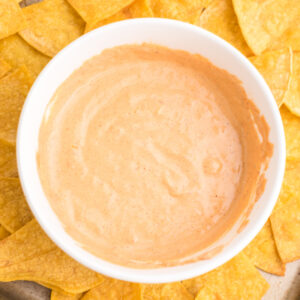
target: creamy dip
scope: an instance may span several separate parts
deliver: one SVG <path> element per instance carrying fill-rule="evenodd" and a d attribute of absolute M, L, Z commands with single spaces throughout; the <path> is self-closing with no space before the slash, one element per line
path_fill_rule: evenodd
<path fill-rule="evenodd" d="M 253 203 L 264 188 L 264 171 L 272 152 L 272 146 L 268 140 L 268 126 L 253 103 L 247 96 L 239 80 L 234 76 L 218 68 L 201 56 L 150 44 L 121 46 L 106 50 L 86 62 L 59 86 L 49 104 L 40 129 L 37 159 L 40 178 L 45 193 L 52 207 L 68 233 L 84 248 L 103 259 L 123 265 L 139 268 L 147 268 L 182 264 L 190 261 L 190 257 L 201 259 L 201 255 L 195 255 L 220 238 Z"/>

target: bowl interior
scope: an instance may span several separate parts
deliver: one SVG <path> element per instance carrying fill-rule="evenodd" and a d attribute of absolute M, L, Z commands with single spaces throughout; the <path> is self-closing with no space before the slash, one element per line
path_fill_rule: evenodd
<path fill-rule="evenodd" d="M 111 24 L 86 34 L 72 43 L 59 53 L 47 66 L 42 72 L 34 84 L 24 105 L 19 124 L 17 143 L 17 158 L 21 183 L 28 202 L 37 220 L 52 240 L 67 253 L 82 264 L 100 273 L 123 280 L 150 283 L 168 282 L 186 279 L 209 271 L 226 262 L 244 248 L 254 237 L 259 231 L 269 216 L 278 196 L 283 176 L 285 156 L 285 147 L 283 130 L 279 112 L 272 94 L 261 76 L 246 58 L 230 45 L 216 36 L 198 27 L 177 21 L 161 19 L 135 19 Z M 213 258 L 179 266 L 147 270 L 127 268 L 110 263 L 99 258 L 82 249 L 64 230 L 60 222 L 52 210 L 43 192 L 37 170 L 36 154 L 38 147 L 38 139 L 39 129 L 46 106 L 57 88 L 73 71 L 79 67 L 88 59 L 100 53 L 103 49 L 125 44 L 138 44 L 144 42 L 153 43 L 176 49 L 181 49 L 194 53 L 198 53 L 207 58 L 215 65 L 226 70 L 235 75 L 241 80 L 248 95 L 255 102 L 271 128 L 269 139 L 274 145 L 274 153 L 266 173 L 267 181 L 265 191 L 250 213 L 249 222 L 242 231 L 237 234 L 238 222 L 219 242 L 220 244 L 227 240 L 232 240 Z"/>

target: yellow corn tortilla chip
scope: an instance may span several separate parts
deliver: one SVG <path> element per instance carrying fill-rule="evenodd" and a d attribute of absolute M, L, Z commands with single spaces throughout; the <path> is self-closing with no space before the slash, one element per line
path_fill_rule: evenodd
<path fill-rule="evenodd" d="M 103 0 L 84 0 L 86 1 L 78 0 L 67 0 L 84 20 L 88 23 L 93 24 L 97 23 L 97 22 L 108 18 L 114 15 L 121 10 L 126 7 L 130 5 L 135 0 L 109 0 L 111 1 Z"/>
<path fill-rule="evenodd" d="M 204 288 L 205 286 L 205 284 L 203 276 L 199 276 L 197 277 L 182 281 L 182 283 L 188 291 L 191 294 L 195 297 L 196 297 L 200 290 Z"/>
<path fill-rule="evenodd" d="M 54 55 L 71 42 L 83 34 L 85 23 L 69 4 L 64 0 L 43 0 L 43 1 L 29 6 L 23 9 L 26 20 L 29 27 L 19 32 L 22 38 L 32 46 L 44 54 L 51 57 Z"/>
<path fill-rule="evenodd" d="M 141 284 L 141 298 L 145 300 L 171 300 L 175 299 L 178 300 L 193 300 L 194 298 L 187 290 L 182 283 L 178 282 L 173 282 L 175 283 L 161 284 Z"/>
<path fill-rule="evenodd" d="M 299 21 L 300 9 L 300 0 L 253 0 L 249 1 L 241 0 L 233 0 L 233 5 L 244 37 L 249 46 L 256 55 L 260 54 L 267 48 L 291 26 Z"/>
<path fill-rule="evenodd" d="M 140 290 L 138 284 L 134 283 L 127 282 L 105 277 L 102 283 L 98 286 L 88 291 L 81 299 L 84 300 L 113 300 L 117 299 L 132 300 L 136 300 L 140 299 Z"/>
<path fill-rule="evenodd" d="M 300 138 L 300 118 L 291 113 L 286 107 L 285 105 L 282 105 L 281 109 L 280 107 L 280 112 L 282 119 L 284 127 L 286 142 L 286 153 L 287 159 L 291 159 L 300 160 L 300 148 L 299 144 Z"/>
<path fill-rule="evenodd" d="M 0 268 L 5 267 L 23 262 L 46 253 L 52 250 L 57 248 L 55 244 L 51 241 L 40 227 L 37 222 L 33 219 L 20 229 L 11 235 L 6 239 L 0 242 Z"/>
<path fill-rule="evenodd" d="M 240 253 L 235 257 L 231 260 L 222 266 L 204 275 L 204 279 L 207 285 L 212 291 L 216 292 L 221 299 L 261 299 L 268 289 L 269 285 L 267 282 L 254 266 L 244 253 Z"/>
<path fill-rule="evenodd" d="M 292 61 L 293 53 L 287 49 L 282 50 L 267 52 L 258 56 L 254 56 L 249 58 L 249 59 L 263 76 L 270 88 L 273 94 L 277 104 L 280 107 L 286 94 L 290 87 L 292 68 Z"/>
<path fill-rule="evenodd" d="M 77 295 L 76 293 L 69 293 L 65 291 L 61 288 L 53 284 L 51 284 L 47 282 L 39 281 L 34 281 L 41 285 L 58 293 L 68 296 L 72 296 Z M 80 293 L 79 294 L 83 294 L 81 293 Z"/>
<path fill-rule="evenodd" d="M 196 297 L 195 300 L 219 300 L 220 298 L 213 292 L 207 287 L 206 286 L 202 288 L 201 288 Z"/>
<path fill-rule="evenodd" d="M 91 23 L 87 23 L 85 28 L 85 32 L 88 32 L 101 26 L 111 23 L 131 18 L 153 17 L 153 13 L 151 8 L 150 5 L 150 0 L 136 0 L 129 6 L 123 9 L 116 14 L 107 19 L 101 20 L 93 24 Z"/>
<path fill-rule="evenodd" d="M 4 226 L 9 232 L 15 232 L 31 220 L 33 217 L 25 199 L 19 180 L 16 178 L 0 178 L 0 224 Z"/>
<path fill-rule="evenodd" d="M 213 1 L 205 10 L 201 15 L 199 19 L 199 23 L 195 24 L 205 29 L 214 33 L 224 39 L 235 47 L 246 56 L 252 55 L 253 54 L 246 42 L 242 34 L 238 23 L 237 18 L 233 9 L 232 2 L 231 0 L 219 0 L 217 1 Z"/>
<path fill-rule="evenodd" d="M 291 112 L 299 117 L 300 117 L 300 52 L 294 52 L 293 59 L 293 63 L 290 87 L 285 96 L 283 100 L 283 101 L 288 108 Z M 299 42 L 300 40 L 300 26 L 299 28 Z"/>
<path fill-rule="evenodd" d="M 34 80 L 35 78 L 49 61 L 49 57 L 48 57 L 37 51 L 33 48 L 18 35 L 16 34 L 0 41 L 0 56 L 9 64 L 14 68 L 19 67 L 24 64 Z"/>
<path fill-rule="evenodd" d="M 294 198 L 300 199 L 300 192 L 299 188 L 300 184 L 300 159 L 297 160 L 293 159 L 287 159 L 286 164 L 284 178 L 281 189 L 279 197 L 273 212 L 278 211 L 276 210 L 281 211 L 285 210 L 286 205 Z M 298 139 L 298 144 L 300 147 L 300 142 Z"/>
<path fill-rule="evenodd" d="M 11 70 L 11 66 L 4 60 L 0 58 L 0 79 L 5 75 Z"/>
<path fill-rule="evenodd" d="M 12 144 L 0 139 L 0 177 L 18 177 L 18 173 L 16 161 L 16 156 L 15 151 L 16 153 L 15 145 Z"/>
<path fill-rule="evenodd" d="M 194 24 L 194 23 L 198 23 L 197 22 L 204 9 L 204 6 L 201 1 L 179 0 L 159 0 L 151 2 L 151 7 L 153 11 L 155 17 L 164 18 L 174 19 Z"/>
<path fill-rule="evenodd" d="M 15 33 L 25 28 L 26 27 L 26 23 L 21 9 L 19 5 L 17 0 L 0 0 L 0 39 L 2 39 Z"/>
<path fill-rule="evenodd" d="M 244 253 L 240 253 L 228 262 L 214 270 L 203 275 L 184 282 L 184 284 L 191 293 L 196 296 L 196 295 L 205 285 L 212 291 L 221 299 L 261 299 L 269 287 L 268 283 L 266 281 Z M 199 290 L 195 289 L 199 288 Z"/>
<path fill-rule="evenodd" d="M 273 212 L 270 218 L 276 244 L 279 254 L 284 263 L 291 262 L 300 259 L 300 208 L 299 185 L 298 190 L 295 194 L 281 210 L 277 210 Z M 300 164 L 298 161 L 298 173 L 300 173 Z"/>
<path fill-rule="evenodd" d="M 69 295 L 61 293 L 62 292 L 52 291 L 51 294 L 51 299 L 49 300 L 78 300 L 82 297 L 82 293 L 77 294 L 73 295 Z"/>
<path fill-rule="evenodd" d="M 10 234 L 1 224 L 0 226 L 0 240 L 2 240 L 10 235 Z"/>
<path fill-rule="evenodd" d="M 279 254 L 283 262 L 289 262 L 300 258 L 300 192 L 299 188 L 300 184 L 300 156 L 291 159 L 287 158 L 284 180 L 282 186 L 279 198 L 272 214 L 270 218 L 274 237 Z M 294 143 L 293 146 L 299 155 L 300 147 L 300 141 L 299 137 L 290 135 L 286 133 L 287 143 L 289 139 Z M 297 119 L 299 127 L 300 122 L 299 118 L 294 116 L 289 112 L 288 112 L 293 118 Z M 287 126 L 288 130 L 294 125 L 291 121 Z M 292 130 L 295 132 L 295 128 Z M 298 135 L 300 134 L 298 130 Z"/>
<path fill-rule="evenodd" d="M 21 66 L 21 67 L 1 79 L 0 80 L 0 139 L 2 139 L 15 144 L 16 134 L 18 123 L 20 112 L 21 114 L 22 107 L 32 82 L 32 79 L 29 74 L 25 66 Z"/>
<path fill-rule="evenodd" d="M 284 275 L 285 271 L 285 264 L 281 260 L 278 253 L 274 239 L 270 221 L 268 220 L 262 229 L 252 242 L 244 249 L 244 252 L 255 266 L 267 272 L 277 275 Z"/>
<path fill-rule="evenodd" d="M 270 47 L 267 49 L 271 50 L 275 50 L 285 48 L 291 48 L 295 51 L 300 51 L 300 24 L 298 23 L 299 24 L 295 24 L 292 26 L 286 31 L 277 39 L 271 43 Z"/>
<path fill-rule="evenodd" d="M 93 271 L 92 271 L 81 265 L 63 252 L 57 248 L 56 249 L 35 257 L 29 260 L 8 266 L 0 268 L 0 281 L 26 280 L 39 282 L 53 286 L 56 286 L 60 289 L 68 293 L 78 294 L 86 291 L 100 284 L 103 279 L 100 275 Z"/>

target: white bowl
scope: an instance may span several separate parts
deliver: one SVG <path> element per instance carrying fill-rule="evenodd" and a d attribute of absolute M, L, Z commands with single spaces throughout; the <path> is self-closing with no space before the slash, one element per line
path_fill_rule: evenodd
<path fill-rule="evenodd" d="M 279 194 L 284 172 L 285 162 L 285 141 L 283 128 L 278 108 L 270 90 L 262 77 L 251 63 L 237 50 L 229 44 L 215 35 L 195 26 L 178 21 L 152 18 L 154 19 L 135 19 L 114 23 L 95 30 L 79 38 L 64 49 L 52 59 L 36 80 L 28 95 L 20 118 L 17 139 L 17 157 L 20 180 L 29 205 L 37 220 L 48 235 L 59 247 L 76 260 L 87 267 L 105 275 L 127 281 L 150 283 L 158 283 L 182 280 L 203 274 L 221 265 L 236 255 L 255 237 L 269 217 Z M 235 75 L 241 80 L 248 95 L 255 103 L 271 128 L 269 138 L 274 145 L 274 153 L 266 173 L 267 183 L 264 192 L 255 205 L 249 217 L 249 222 L 239 234 L 235 233 L 239 222 L 219 241 L 232 240 L 220 252 L 210 259 L 178 266 L 153 269 L 135 269 L 118 265 L 105 261 L 83 249 L 65 232 L 60 222 L 49 204 L 42 188 L 37 169 L 36 155 L 38 147 L 38 140 L 39 130 L 46 106 L 57 88 L 74 70 L 78 68 L 88 59 L 98 54 L 104 49 L 124 44 L 136 44 L 145 42 L 149 42 L 176 49 L 181 49 L 194 53 L 198 53 L 207 58 L 215 65 Z"/>

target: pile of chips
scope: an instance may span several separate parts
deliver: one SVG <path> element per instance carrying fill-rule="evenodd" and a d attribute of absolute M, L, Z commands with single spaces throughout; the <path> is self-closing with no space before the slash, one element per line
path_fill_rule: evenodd
<path fill-rule="evenodd" d="M 52 289 L 51 300 L 64 299 L 130 299 L 165 300 L 198 299 L 261 299 L 269 287 L 257 268 L 276 275 L 285 275 L 285 264 L 300 258 L 300 0 L 294 0 L 89 0 L 46 0 L 27 6 L 32 1 L 0 0 L 0 7 L 0 240 L 0 281 L 27 280 L 34 281 Z M 21 109 L 30 87 L 41 70 L 56 53 L 82 34 L 103 25 L 120 20 L 138 17 L 159 17 L 175 19 L 191 23 L 204 28 L 222 37 L 243 53 L 258 69 L 270 87 L 279 106 L 285 129 L 287 148 L 286 172 L 280 196 L 272 215 L 256 238 L 237 256 L 222 266 L 202 276 L 181 282 L 153 285 L 130 283 L 109 278 L 88 269 L 76 262 L 59 249 L 45 234 L 34 219 L 27 205 L 19 182 L 15 156 L 15 143 L 18 120 Z"/>

